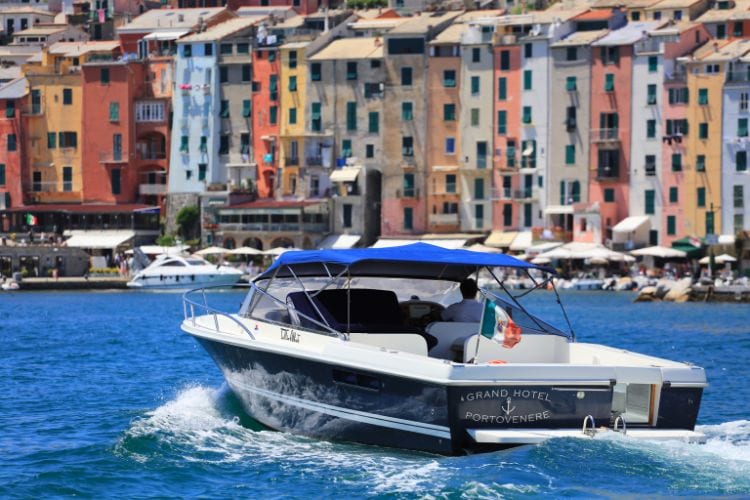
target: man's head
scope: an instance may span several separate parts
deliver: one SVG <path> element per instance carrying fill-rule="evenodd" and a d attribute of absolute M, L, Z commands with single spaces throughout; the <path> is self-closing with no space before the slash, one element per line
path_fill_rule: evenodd
<path fill-rule="evenodd" d="M 475 280 L 471 278 L 467 278 L 460 283 L 460 289 L 463 299 L 474 299 L 478 291 L 477 284 Z"/>

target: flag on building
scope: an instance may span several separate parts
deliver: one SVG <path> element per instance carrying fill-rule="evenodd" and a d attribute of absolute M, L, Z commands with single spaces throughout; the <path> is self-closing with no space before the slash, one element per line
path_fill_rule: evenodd
<path fill-rule="evenodd" d="M 36 226 L 38 222 L 38 217 L 32 214 L 27 213 L 25 216 L 25 220 L 27 225 L 32 226 Z"/>

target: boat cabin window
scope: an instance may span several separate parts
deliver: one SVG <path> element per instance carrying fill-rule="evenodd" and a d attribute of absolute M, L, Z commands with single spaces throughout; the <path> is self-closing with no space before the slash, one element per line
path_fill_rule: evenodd
<path fill-rule="evenodd" d="M 206 265 L 208 261 L 204 261 L 199 259 L 186 259 L 187 263 L 190 265 L 195 266 L 199 266 Z"/>
<path fill-rule="evenodd" d="M 183 267 L 186 265 L 185 264 L 179 261 L 169 261 L 162 264 L 162 267 Z"/>

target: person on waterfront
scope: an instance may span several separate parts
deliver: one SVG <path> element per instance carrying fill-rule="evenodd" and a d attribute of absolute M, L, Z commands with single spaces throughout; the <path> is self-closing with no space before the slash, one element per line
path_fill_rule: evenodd
<path fill-rule="evenodd" d="M 461 282 L 460 288 L 462 300 L 449 306 L 442 312 L 441 316 L 444 321 L 467 322 L 479 322 L 482 314 L 482 304 L 476 300 L 478 289 L 476 281 L 470 277 Z"/>

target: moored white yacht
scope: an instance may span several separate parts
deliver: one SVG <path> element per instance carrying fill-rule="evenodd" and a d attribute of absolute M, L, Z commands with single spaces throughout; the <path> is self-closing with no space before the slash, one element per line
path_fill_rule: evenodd
<path fill-rule="evenodd" d="M 156 257 L 150 265 L 136 273 L 132 280 L 127 283 L 128 287 L 144 289 L 184 289 L 218 285 L 223 286 L 236 284 L 243 274 L 240 270 L 227 266 L 213 264 L 200 257 L 162 254 Z"/>
<path fill-rule="evenodd" d="M 520 300 L 529 290 L 513 295 L 499 278 L 496 291 L 483 290 L 483 316 L 474 323 L 440 322 L 440 313 L 447 304 L 458 301 L 457 286 L 464 278 L 498 267 L 524 271 L 540 290 L 552 287 L 550 270 L 503 255 L 444 249 L 420 242 L 402 247 L 288 252 L 253 282 L 240 310 L 232 314 L 216 311 L 192 292 L 185 294 L 183 330 L 197 339 L 214 359 L 249 415 L 270 428 L 321 438 L 452 454 L 488 451 L 560 437 L 583 436 L 616 431 L 639 439 L 701 441 L 703 437 L 694 428 L 706 379 L 703 368 L 596 344 L 577 342 L 572 331 L 565 332 L 531 314 Z M 557 292 L 539 291 L 557 299 Z"/>

